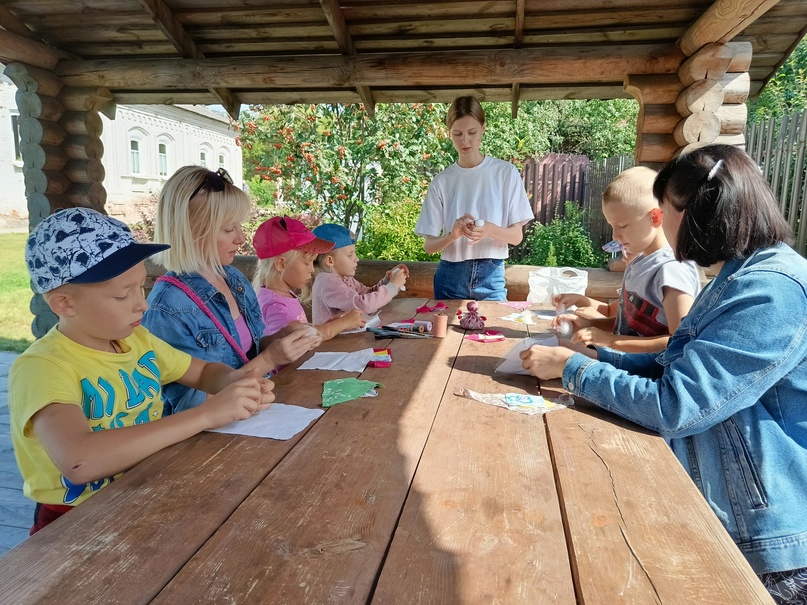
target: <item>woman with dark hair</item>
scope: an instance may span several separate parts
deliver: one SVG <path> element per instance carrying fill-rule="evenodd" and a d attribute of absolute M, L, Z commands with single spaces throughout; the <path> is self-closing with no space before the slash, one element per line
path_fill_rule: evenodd
<path fill-rule="evenodd" d="M 533 347 L 522 354 L 524 368 L 542 379 L 562 377 L 565 389 L 663 436 L 778 604 L 807 603 L 807 439 L 807 261 L 788 246 L 792 234 L 758 168 L 749 156 L 733 146 L 711 145 L 686 153 L 665 166 L 653 183 L 664 213 L 662 226 L 678 260 L 691 260 L 714 269 L 717 275 L 699 296 L 661 354 L 630 354 L 602 348 L 583 354 L 567 346 Z"/>

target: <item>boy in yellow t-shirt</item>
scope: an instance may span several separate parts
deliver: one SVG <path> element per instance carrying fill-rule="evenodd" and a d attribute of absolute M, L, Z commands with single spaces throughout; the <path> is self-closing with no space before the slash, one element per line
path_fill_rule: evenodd
<path fill-rule="evenodd" d="M 159 450 L 200 432 L 246 418 L 272 404 L 272 383 L 262 377 L 274 367 L 272 359 L 236 371 L 222 364 L 203 362 L 171 347 L 139 324 L 147 304 L 142 293 L 146 274 L 144 259 L 169 246 L 137 243 L 124 223 L 84 207 L 61 210 L 45 219 L 29 236 L 26 247 L 26 260 L 34 289 L 44 297 L 60 322 L 16 359 L 9 374 L 9 404 L 13 447 L 24 482 L 24 494 L 38 503 L 31 535 L 114 480 L 119 474 Z M 214 394 L 198 407 L 163 418 L 162 385 L 173 381 Z"/>

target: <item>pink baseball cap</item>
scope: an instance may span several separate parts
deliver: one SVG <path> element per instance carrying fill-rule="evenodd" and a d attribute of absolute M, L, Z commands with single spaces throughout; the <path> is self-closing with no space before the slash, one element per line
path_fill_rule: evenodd
<path fill-rule="evenodd" d="M 257 230 L 253 238 L 253 245 L 259 259 L 271 258 L 293 250 L 298 250 L 316 254 L 320 254 L 330 251 L 333 247 L 334 243 L 316 237 L 303 223 L 286 215 L 285 217 L 274 217 L 262 223 Z"/>

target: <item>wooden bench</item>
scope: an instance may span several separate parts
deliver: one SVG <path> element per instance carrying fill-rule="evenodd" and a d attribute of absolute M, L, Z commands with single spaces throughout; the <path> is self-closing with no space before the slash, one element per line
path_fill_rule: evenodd
<path fill-rule="evenodd" d="M 608 302 L 617 299 L 617 290 L 621 285 L 623 273 L 596 268 L 583 268 L 589 275 L 586 296 Z M 433 294 L 433 277 L 438 263 L 430 262 L 406 262 L 411 273 L 407 283 L 407 290 L 398 297 L 431 298 Z M 539 267 L 524 265 L 506 265 L 505 272 L 509 300 L 526 300 L 529 290 L 529 272 Z M 383 278 L 386 272 L 396 265 L 398 261 L 368 260 L 360 260 L 355 278 L 362 283 L 369 285 L 375 284 Z M 254 273 L 257 258 L 253 256 L 237 256 L 233 264 L 251 280 Z M 151 288 L 154 280 L 165 272 L 163 268 L 147 260 L 148 278 L 146 286 L 148 292 Z"/>

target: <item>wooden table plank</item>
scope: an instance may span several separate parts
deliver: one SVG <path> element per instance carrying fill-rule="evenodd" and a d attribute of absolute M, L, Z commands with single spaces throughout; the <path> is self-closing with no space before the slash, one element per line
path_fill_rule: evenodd
<path fill-rule="evenodd" d="M 286 441 L 209 433 L 203 433 L 159 452 L 135 467 L 114 483 L 3 556 L 0 568 L 0 586 L 15 586 L 14 605 L 30 603 L 78 604 L 149 603 L 304 435 L 305 431 Z M 321 401 L 321 383 L 295 379 L 294 368 L 308 358 L 308 354 L 275 376 L 277 401 L 316 408 Z M 320 349 L 343 350 L 367 342 L 364 334 L 340 336 L 324 344 Z M 407 313 L 425 300 L 410 299 L 400 308 Z"/>
<path fill-rule="evenodd" d="M 331 407 L 298 446 L 273 471 L 154 601 L 154 603 L 221 603 L 228 596 L 240 603 L 298 603 L 365 602 L 375 581 L 419 459 L 462 337 L 453 331 L 445 339 L 391 340 L 393 366 L 387 369 L 368 369 L 362 377 L 384 383 L 377 398 L 363 398 Z M 379 343 L 368 336 L 368 346 Z M 309 381 L 319 381 L 314 374 Z"/>
<path fill-rule="evenodd" d="M 503 330 L 508 337 L 507 342 L 482 344 L 464 340 L 431 432 L 373 598 L 373 603 L 575 603 L 575 598 L 562 522 L 542 416 L 527 416 L 453 395 L 456 389 L 465 387 L 482 393 L 525 392 L 537 394 L 537 380 L 528 376 L 494 375 L 494 369 L 505 352 L 526 335 L 525 326 L 495 319 L 514 310 L 505 306 L 488 303 L 481 306 L 490 328 Z"/>

